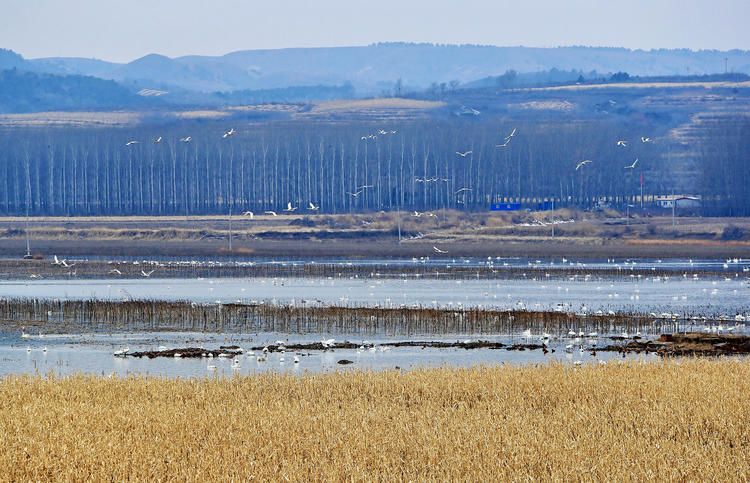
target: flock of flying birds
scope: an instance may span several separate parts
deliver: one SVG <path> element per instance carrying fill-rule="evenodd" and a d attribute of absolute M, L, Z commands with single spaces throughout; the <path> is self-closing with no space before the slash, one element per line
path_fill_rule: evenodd
<path fill-rule="evenodd" d="M 390 130 L 380 129 L 376 134 L 372 134 L 361 136 L 361 140 L 368 141 L 366 140 L 375 139 L 379 136 L 396 134 L 397 130 Z M 369 189 L 375 187 L 372 185 L 363 185 L 358 187 L 354 190 L 345 192 L 346 195 L 356 198 Z M 430 177 L 426 176 L 422 178 L 415 178 L 415 182 L 429 183 L 432 182 L 448 182 L 451 180 L 446 178 Z M 517 132 L 517 128 L 513 128 L 509 135 L 504 137 L 504 142 L 495 146 L 497 148 L 503 148 L 508 146 Z M 589 164 L 593 163 L 593 160 L 586 159 L 576 164 L 575 171 Z M 286 207 L 283 211 L 291 214 L 299 208 L 292 205 L 292 202 L 288 202 Z M 464 158 L 473 153 L 473 150 L 462 151 L 456 151 L 456 155 Z M 222 138 L 227 138 L 236 134 L 236 130 L 233 128 L 223 133 Z M 472 189 L 467 187 L 463 187 L 454 191 L 454 195 L 466 192 L 472 191 Z M 624 140 L 618 140 L 615 144 L 619 147 L 628 147 L 629 141 Z M 314 212 L 319 210 L 320 206 L 310 202 L 307 209 Z M 624 167 L 626 169 L 634 169 L 639 161 L 637 157 L 632 164 Z M 641 143 L 651 143 L 654 141 L 649 137 L 641 137 Z M 190 135 L 180 139 L 181 142 L 188 143 L 193 139 Z M 254 219 L 254 212 L 250 211 L 246 211 L 242 214 Z M 140 143 L 136 140 L 130 140 L 124 145 L 129 146 Z M 263 214 L 274 216 L 279 216 L 275 211 L 269 210 Z M 152 140 L 156 145 L 164 139 L 160 136 Z M 434 251 L 438 253 L 446 253 L 448 252 L 433 246 Z M 417 211 L 414 216 L 422 216 Z M 65 265 L 65 259 L 61 264 Z M 143 276 L 149 276 L 144 273 Z"/>
<path fill-rule="evenodd" d="M 510 134 L 504 137 L 504 142 L 495 146 L 497 148 L 507 147 L 518 130 L 515 127 Z M 417 178 L 416 181 L 423 182 L 450 181 L 446 179 L 430 178 Z M 593 162 L 594 161 L 586 159 L 578 163 L 575 168 L 576 171 L 582 167 Z M 456 151 L 455 154 L 463 158 L 473 153 L 473 150 L 469 150 L 464 152 Z M 629 142 L 625 140 L 618 140 L 616 144 L 619 147 L 628 147 Z M 654 141 L 649 137 L 645 137 L 641 136 L 641 143 L 651 143 Z M 624 167 L 626 169 L 634 169 L 638 161 L 637 157 L 632 164 Z M 461 190 L 471 190 L 467 188 L 464 188 Z"/>
<path fill-rule="evenodd" d="M 236 130 L 232 127 L 231 129 L 223 133 L 222 138 L 227 138 L 236 134 Z M 187 143 L 192 141 L 192 136 L 185 136 L 187 137 L 180 138 L 180 142 Z M 136 144 L 140 144 L 140 141 L 136 140 L 130 140 L 124 144 L 127 146 L 131 146 Z M 157 137 L 152 139 L 154 144 L 158 144 L 162 142 L 163 138 L 161 135 Z"/>
<path fill-rule="evenodd" d="M 593 162 L 594 161 L 586 159 L 582 161 L 577 164 L 575 169 L 576 171 L 580 168 L 584 166 Z M 615 143 L 619 147 L 628 147 L 629 142 L 625 140 L 619 140 Z M 624 167 L 624 169 L 634 169 L 639 160 L 640 159 L 636 158 L 633 163 Z M 649 137 L 641 137 L 641 142 L 645 144 L 646 143 L 651 143 L 654 141 Z"/>

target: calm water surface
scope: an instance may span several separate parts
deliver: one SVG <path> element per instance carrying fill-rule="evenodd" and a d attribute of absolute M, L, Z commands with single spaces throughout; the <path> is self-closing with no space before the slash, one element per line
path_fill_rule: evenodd
<path fill-rule="evenodd" d="M 536 278 L 507 280 L 451 280 L 348 278 L 271 278 L 68 280 L 8 281 L 0 282 L 0 297 L 29 297 L 63 299 L 86 299 L 90 298 L 124 300 L 140 299 L 185 300 L 201 303 L 266 301 L 282 304 L 375 305 L 386 307 L 411 306 L 508 308 L 536 310 L 593 311 L 621 311 L 698 313 L 708 315 L 750 313 L 750 284 L 747 277 L 738 276 L 732 277 L 706 278 L 681 277 L 625 277 L 617 279 L 600 279 L 593 277 Z"/>
<path fill-rule="evenodd" d="M 0 281 L 0 297 L 29 297 L 63 299 L 101 299 L 124 300 L 142 299 L 187 300 L 199 303 L 254 302 L 319 305 L 432 306 L 443 308 L 477 307 L 507 309 L 552 310 L 579 312 L 613 311 L 664 312 L 731 317 L 744 313 L 750 321 L 750 273 L 744 270 L 750 264 L 749 260 L 666 260 L 572 261 L 515 259 L 422 259 L 414 260 L 337 260 L 341 264 L 427 264 L 441 268 L 457 264 L 471 265 L 559 267 L 563 265 L 592 269 L 589 275 L 557 276 L 536 272 L 524 278 L 484 280 L 434 280 L 378 277 L 169 279 L 55 280 Z M 593 357 L 589 348 L 611 343 L 610 339 L 551 339 L 550 346 L 556 352 L 545 355 L 540 351 L 397 348 L 358 351 L 350 350 L 287 352 L 282 363 L 280 354 L 270 354 L 266 362 L 257 362 L 254 357 L 243 356 L 237 369 L 228 358 L 186 359 L 176 358 L 138 359 L 113 357 L 113 351 L 128 346 L 131 351 L 196 346 L 212 349 L 222 345 L 261 346 L 282 338 L 290 343 L 313 342 L 329 337 L 360 343 L 356 335 L 219 334 L 172 332 L 155 332 L 46 335 L 21 338 L 19 331 L 0 328 L 0 375 L 46 373 L 145 374 L 181 377 L 247 374 L 274 371 L 298 373 L 338 370 L 405 368 L 418 366 L 544 363 L 551 360 L 592 362 L 623 358 L 620 354 L 599 352 Z M 415 339 L 452 341 L 478 338 L 506 343 L 535 342 L 517 334 L 485 335 L 460 334 Z M 677 270 L 669 277 L 630 276 L 628 268 L 661 267 Z M 624 267 L 622 277 L 599 278 L 596 268 Z M 270 260 L 229 262 L 232 263 L 305 264 L 315 260 Z M 700 271 L 723 270 L 726 274 L 716 277 Z M 398 339 L 370 338 L 375 344 Z M 337 364 L 340 359 L 352 360 L 353 364 L 344 366 Z M 627 358 L 651 359 L 657 356 L 636 355 Z M 748 327 L 740 322 L 735 331 L 744 332 Z M 693 271 L 686 278 L 678 271 L 684 269 Z M 570 352 L 564 348 L 573 342 L 574 346 Z M 296 354 L 301 362 L 292 363 Z"/>
<path fill-rule="evenodd" d="M 484 349 L 468 350 L 460 348 L 441 349 L 413 347 L 397 348 L 384 348 L 376 344 L 397 340 L 369 338 L 376 346 L 375 350 L 290 351 L 283 355 L 276 353 L 269 354 L 266 362 L 258 362 L 255 356 L 245 354 L 239 358 L 239 367 L 234 367 L 232 358 L 130 358 L 114 357 L 114 351 L 128 346 L 131 351 L 155 350 L 160 346 L 175 348 L 200 345 L 212 349 L 227 344 L 235 344 L 246 347 L 269 344 L 280 338 L 291 343 L 320 341 L 322 336 L 286 336 L 278 334 L 217 334 L 158 332 L 159 333 L 46 335 L 42 338 L 21 339 L 18 334 L 0 334 L 0 376 L 11 374 L 46 374 L 52 371 L 58 375 L 81 373 L 100 375 L 128 375 L 137 374 L 176 377 L 245 375 L 270 371 L 299 373 L 341 370 L 372 370 L 444 365 L 469 367 L 482 364 L 521 364 L 544 363 L 551 361 L 588 362 L 623 360 L 623 356 L 613 352 L 598 352 L 592 357 L 590 349 L 598 345 L 610 344 L 611 340 L 583 338 L 577 343 L 574 338 L 551 339 L 550 348 L 556 350 L 545 356 L 541 350 L 512 351 Z M 490 336 L 482 335 L 480 339 L 512 343 L 532 341 L 520 335 Z M 467 335 L 458 337 L 422 338 L 417 340 L 467 340 Z M 656 360 L 656 355 L 627 355 L 627 359 Z M 343 359 L 352 360 L 351 365 L 339 365 L 338 361 Z M 301 360 L 296 365 L 293 361 L 295 354 Z M 350 341 L 360 343 L 361 339 L 349 337 Z M 575 345 L 569 352 L 564 348 L 569 344 Z"/>

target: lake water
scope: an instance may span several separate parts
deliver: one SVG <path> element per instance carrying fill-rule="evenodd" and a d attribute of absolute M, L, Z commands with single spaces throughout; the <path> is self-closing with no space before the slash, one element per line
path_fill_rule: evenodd
<path fill-rule="evenodd" d="M 621 270 L 625 273 L 629 270 L 649 270 L 653 269 L 677 271 L 717 271 L 731 274 L 739 272 L 750 273 L 750 259 L 735 258 L 726 260 L 708 259 L 636 259 L 627 258 L 593 259 L 539 258 L 511 257 L 488 257 L 484 258 L 464 257 L 427 256 L 415 258 L 366 258 L 348 259 L 340 258 L 311 259 L 299 258 L 229 257 L 218 260 L 205 258 L 165 257 L 156 257 L 146 260 L 140 257 L 123 257 L 116 261 L 141 263 L 158 262 L 168 264 L 188 264 L 218 266 L 239 265 L 302 266 L 320 264 L 344 267 L 354 265 L 365 267 L 387 266 L 392 267 L 424 266 L 432 268 L 469 267 L 517 268 L 530 267 L 541 269 L 554 269 Z M 82 258 L 57 254 L 59 258 L 73 262 L 81 260 L 103 260 L 112 261 L 110 257 L 100 257 L 94 256 Z"/>
<path fill-rule="evenodd" d="M 114 373 L 121 376 L 137 374 L 176 377 L 245 375 L 270 371 L 299 373 L 339 370 L 371 370 L 448 365 L 469 367 L 482 364 L 529 364 L 556 361 L 595 363 L 602 361 L 633 359 L 650 360 L 659 357 L 654 355 L 628 355 L 624 357 L 616 352 L 598 352 L 593 356 L 589 348 L 612 343 L 607 339 L 581 339 L 579 343 L 567 338 L 552 339 L 548 346 L 555 351 L 546 355 L 540 350 L 510 351 L 503 349 L 480 349 L 468 350 L 461 348 L 444 349 L 412 347 L 386 348 L 376 345 L 384 342 L 393 342 L 397 339 L 368 339 L 376 344 L 375 350 L 290 351 L 285 354 L 271 353 L 265 362 L 258 362 L 255 356 L 244 355 L 238 358 L 240 366 L 234 366 L 232 358 L 132 358 L 114 357 L 113 352 L 126 346 L 132 351 L 155 350 L 160 346 L 175 348 L 203 345 L 206 349 L 218 349 L 219 345 L 234 344 L 246 347 L 270 344 L 280 337 L 290 343 L 315 342 L 329 336 L 284 336 L 277 334 L 217 334 L 158 332 L 129 334 L 120 333 L 104 334 L 46 335 L 42 338 L 21 339 L 18 334 L 0 334 L 0 376 L 10 374 L 46 374 L 52 371 L 58 375 L 81 373 L 104 375 Z M 481 339 L 506 343 L 539 342 L 519 335 L 491 336 L 482 335 Z M 467 335 L 456 337 L 442 337 L 438 339 L 447 341 L 466 340 Z M 343 359 L 352 360 L 352 364 L 339 366 L 338 361 Z M 575 345 L 569 352 L 564 348 L 569 344 Z M 352 342 L 361 344 L 361 340 L 350 338 Z M 295 354 L 299 359 L 299 363 L 293 363 Z M 419 340 L 439 340 L 434 338 L 421 338 Z"/>
<path fill-rule="evenodd" d="M 733 321 L 738 313 L 750 320 L 750 274 L 744 270 L 749 261 L 718 261 L 678 260 L 565 262 L 561 260 L 489 259 L 422 259 L 393 261 L 335 261 L 342 264 L 420 263 L 446 267 L 452 264 L 557 267 L 564 263 L 591 269 L 588 275 L 564 276 L 535 271 L 527 277 L 484 280 L 466 280 L 370 277 L 163 279 L 61 280 L 0 281 L 0 297 L 29 297 L 59 299 L 183 300 L 201 303 L 230 302 L 325 305 L 398 307 L 411 306 L 454 308 L 469 307 L 587 312 L 608 311 L 665 312 L 714 317 L 725 316 Z M 246 374 L 273 371 L 300 373 L 336 370 L 404 368 L 419 366 L 544 363 L 551 360 L 592 362 L 623 358 L 618 353 L 579 351 L 578 344 L 587 347 L 611 343 L 608 339 L 578 341 L 570 352 L 565 350 L 571 339 L 553 339 L 549 346 L 556 351 L 545 356 L 541 351 L 472 350 L 411 347 L 372 351 L 342 350 L 287 353 L 282 363 L 279 354 L 270 354 L 266 362 L 257 362 L 254 357 L 242 357 L 236 369 L 228 359 L 147 358 L 139 359 L 114 357 L 112 352 L 126 346 L 132 351 L 195 346 L 217 349 L 220 345 L 261 346 L 280 338 L 295 343 L 320 341 L 321 337 L 348 338 L 342 335 L 222 334 L 173 332 L 66 334 L 21 338 L 18 329 L 0 329 L 0 374 L 33 373 L 146 374 L 180 377 Z M 633 265 L 637 268 L 668 267 L 676 272 L 670 276 L 636 276 L 623 271 L 622 277 L 599 277 L 596 269 Z M 519 334 L 480 335 L 482 339 L 507 343 L 531 342 Z M 474 335 L 456 334 L 417 339 L 452 341 L 478 337 Z M 257 263 L 318 263 L 314 261 L 265 260 Z M 352 360 L 353 364 L 344 366 L 337 364 L 340 359 Z M 701 272 L 724 270 L 720 277 Z M 736 332 L 744 332 L 748 326 L 739 322 Z M 679 271 L 690 267 L 691 275 L 683 276 Z M 370 339 L 377 344 L 397 339 Z M 649 359 L 657 356 L 640 355 L 631 357 Z M 300 363 L 292 362 L 296 354 Z M 354 336 L 348 339 L 360 343 Z"/>
<path fill-rule="evenodd" d="M 0 281 L 0 297 L 29 297 L 63 299 L 104 299 L 127 300 L 140 299 L 185 300 L 201 303 L 268 301 L 281 304 L 374 305 L 385 307 L 412 306 L 431 306 L 444 308 L 473 307 L 511 309 L 582 311 L 608 311 L 673 312 L 714 316 L 750 313 L 750 284 L 745 276 L 704 278 L 678 277 L 624 277 L 617 279 L 600 279 L 596 277 L 541 277 L 522 279 L 464 280 L 450 280 L 354 278 L 258 278 L 182 279 L 46 280 Z"/>

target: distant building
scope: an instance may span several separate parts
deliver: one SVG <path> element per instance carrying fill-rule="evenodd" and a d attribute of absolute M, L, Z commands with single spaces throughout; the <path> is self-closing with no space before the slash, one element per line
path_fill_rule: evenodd
<path fill-rule="evenodd" d="M 700 197 L 692 196 L 673 196 L 668 197 L 656 198 L 657 205 L 662 208 L 672 208 L 673 206 L 676 208 L 697 208 L 702 206 L 702 202 Z"/>

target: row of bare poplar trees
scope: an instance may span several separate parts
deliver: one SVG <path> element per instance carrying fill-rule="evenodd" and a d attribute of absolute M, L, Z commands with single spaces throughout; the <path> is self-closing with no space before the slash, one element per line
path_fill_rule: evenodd
<path fill-rule="evenodd" d="M 398 123 L 343 123 L 283 122 L 256 124 L 223 122 L 144 124 L 126 128 L 19 128 L 0 130 L 0 212 L 7 214 L 59 215 L 186 214 L 275 211 L 280 213 L 289 203 L 301 213 L 312 203 L 322 212 L 337 213 L 403 209 L 420 211 L 444 208 L 486 210 L 491 203 L 521 202 L 528 206 L 555 199 L 556 206 L 589 206 L 602 199 L 618 203 L 634 202 L 640 194 L 640 180 L 643 175 L 646 196 L 668 192 L 671 177 L 664 165 L 665 142 L 641 143 L 640 136 L 654 136 L 646 125 L 595 120 L 572 123 L 493 120 L 474 122 L 458 119 L 433 119 Z M 636 158 L 640 159 L 635 169 L 625 169 Z M 593 161 L 576 170 L 577 163 L 588 159 Z M 617 146 L 617 140 L 628 140 L 628 146 Z M 504 147 L 505 139 L 515 129 L 515 134 Z M 232 127 L 236 133 L 222 136 Z"/>

